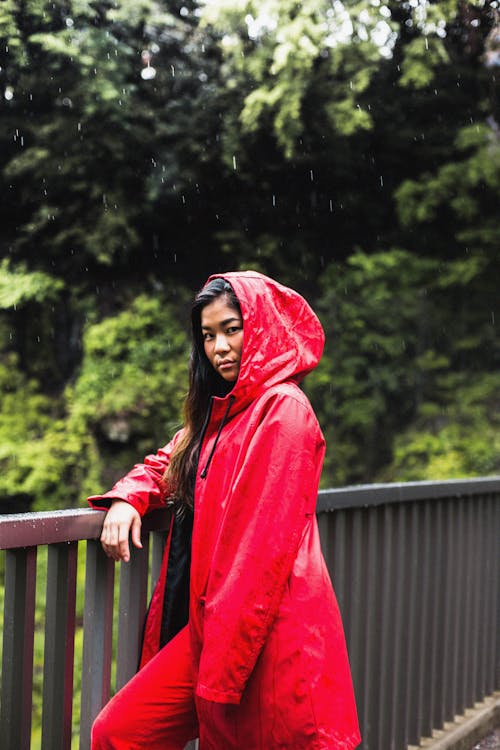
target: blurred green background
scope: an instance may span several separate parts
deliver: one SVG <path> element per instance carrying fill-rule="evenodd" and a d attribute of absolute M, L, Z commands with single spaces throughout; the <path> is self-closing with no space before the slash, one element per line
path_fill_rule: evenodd
<path fill-rule="evenodd" d="M 3 0 L 0 6 L 0 512 L 83 506 L 86 495 L 104 489 L 145 454 L 166 443 L 179 424 L 187 380 L 189 300 L 210 273 L 254 267 L 300 290 L 319 313 L 328 337 L 322 365 L 304 383 L 329 443 L 322 486 L 494 474 L 500 472 L 498 309 L 500 242 L 500 9 L 497 0 L 344 0 L 212 0 L 205 2 Z"/>

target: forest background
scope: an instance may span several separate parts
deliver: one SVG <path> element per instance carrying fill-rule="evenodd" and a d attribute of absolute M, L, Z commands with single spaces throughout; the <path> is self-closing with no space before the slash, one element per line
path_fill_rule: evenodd
<path fill-rule="evenodd" d="M 323 362 L 304 384 L 329 443 L 322 486 L 482 475 L 500 473 L 498 302 L 500 231 L 500 4 L 495 0 L 208 0 L 204 2 L 3 0 L 0 6 L 0 513 L 84 505 L 86 495 L 103 489 L 138 460 L 167 441 L 182 419 L 182 404 L 187 385 L 189 300 L 211 272 L 256 268 L 303 292 L 320 315 L 328 338 Z"/>

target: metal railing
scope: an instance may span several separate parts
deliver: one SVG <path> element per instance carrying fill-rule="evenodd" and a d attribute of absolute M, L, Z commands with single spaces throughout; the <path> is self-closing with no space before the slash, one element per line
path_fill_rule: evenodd
<path fill-rule="evenodd" d="M 143 519 L 142 534 L 143 550 L 131 549 L 131 564 L 120 566 L 119 585 L 115 583 L 115 562 L 105 556 L 98 541 L 105 512 L 82 509 L 0 516 L 0 549 L 5 549 L 5 576 L 0 725 L 1 746 L 3 750 L 28 750 L 31 746 L 31 728 L 33 673 L 33 648 L 35 632 L 35 591 L 37 568 L 37 550 L 48 544 L 46 577 L 41 744 L 42 750 L 67 750 L 73 746 L 73 678 L 75 643 L 78 541 L 86 541 L 83 623 L 83 645 L 81 659 L 81 698 L 79 712 L 79 749 L 88 750 L 90 746 L 90 732 L 92 721 L 111 694 L 112 665 L 115 661 L 114 689 L 118 690 L 136 671 L 148 595 L 158 576 L 169 515 L 167 511 L 156 511 Z M 116 597 L 118 606 L 116 644 L 113 638 L 114 606 Z"/>
<path fill-rule="evenodd" d="M 457 481 L 408 483 L 399 485 L 374 485 L 321 492 L 317 508 L 324 552 L 343 616 L 363 736 L 363 750 L 404 750 L 409 744 L 418 745 L 423 736 L 429 736 L 499 687 L 500 632 L 499 625 L 500 477 Z"/>
<path fill-rule="evenodd" d="M 500 477 L 471 480 L 366 486 L 320 491 L 317 510 L 323 548 L 343 616 L 363 736 L 363 750 L 403 750 L 499 688 L 499 585 Z M 122 686 L 136 670 L 146 603 L 159 571 L 168 513 L 160 510 L 145 517 L 143 525 L 143 550 L 134 550 L 130 564 L 119 566 L 119 587 L 114 562 L 105 557 L 98 541 L 104 513 L 85 509 L 47 513 L 0 516 L 0 549 L 5 549 L 5 576 L 0 723 L 1 746 L 6 750 L 29 750 L 31 738 L 37 551 L 47 545 L 41 736 L 41 750 L 89 750 L 91 722 L 112 692 Z M 81 660 L 81 697 L 79 709 L 73 710 L 75 633 L 84 630 Z M 77 557 L 82 544 L 86 549 L 83 622 L 77 622 Z"/>

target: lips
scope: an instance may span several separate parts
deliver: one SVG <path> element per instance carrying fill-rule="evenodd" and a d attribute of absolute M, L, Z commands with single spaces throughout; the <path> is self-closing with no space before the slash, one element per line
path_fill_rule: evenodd
<path fill-rule="evenodd" d="M 220 369 L 227 369 L 231 367 L 236 365 L 236 361 L 225 359 L 227 360 L 222 360 L 218 362 L 217 367 Z"/>

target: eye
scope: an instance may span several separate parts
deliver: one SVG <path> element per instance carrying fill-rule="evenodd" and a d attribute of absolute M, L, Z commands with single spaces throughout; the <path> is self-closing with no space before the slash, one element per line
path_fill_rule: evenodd
<path fill-rule="evenodd" d="M 212 338 L 213 340 L 213 334 L 208 332 L 204 332 L 206 333 L 203 333 L 203 341 L 210 341 Z"/>
<path fill-rule="evenodd" d="M 228 335 L 236 333 L 240 331 L 241 330 L 241 326 L 230 326 L 226 331 L 226 332 Z"/>

